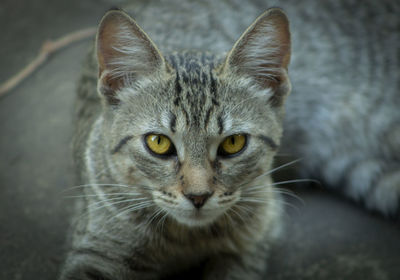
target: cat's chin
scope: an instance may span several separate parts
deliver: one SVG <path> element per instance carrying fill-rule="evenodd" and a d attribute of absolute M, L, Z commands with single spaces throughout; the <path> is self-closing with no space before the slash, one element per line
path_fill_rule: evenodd
<path fill-rule="evenodd" d="M 178 213 L 180 214 L 174 213 L 170 213 L 171 216 L 180 224 L 190 227 L 203 227 L 209 225 L 213 223 L 217 220 L 220 215 L 210 214 L 206 213 L 203 211 L 192 210 L 194 211 L 188 211 L 188 213 Z"/>

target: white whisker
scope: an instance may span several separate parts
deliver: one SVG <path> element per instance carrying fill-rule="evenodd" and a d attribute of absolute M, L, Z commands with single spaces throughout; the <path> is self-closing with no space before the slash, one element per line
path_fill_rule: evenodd
<path fill-rule="evenodd" d="M 149 201 L 145 201 L 132 205 L 130 205 L 121 209 L 120 210 L 119 208 L 120 212 L 114 216 L 110 217 L 112 218 L 107 219 L 105 223 L 108 223 L 115 219 L 120 217 L 124 215 L 128 215 L 130 213 L 153 206 L 153 202 L 148 200 Z"/>
<path fill-rule="evenodd" d="M 271 203 L 269 202 L 272 200 L 268 199 L 264 199 L 250 198 L 244 197 L 246 198 L 241 198 L 240 202 L 245 203 L 265 204 Z M 287 202 L 288 201 L 281 200 L 281 202 L 284 206 L 285 205 L 289 206 L 293 208 L 297 211 L 299 212 L 299 211 L 298 207 L 297 207 L 291 203 Z"/>
<path fill-rule="evenodd" d="M 69 191 L 80 188 L 87 188 L 96 186 L 96 187 L 100 186 L 107 187 L 107 186 L 111 187 L 115 187 L 134 188 L 142 188 L 149 189 L 149 187 L 144 185 L 129 185 L 121 184 L 103 183 L 93 183 L 91 184 L 85 184 L 72 187 L 62 191 L 63 192 Z"/>
<path fill-rule="evenodd" d="M 232 211 L 235 215 L 239 217 L 240 221 L 241 220 L 243 224 L 246 224 L 246 220 L 243 217 L 239 212 L 240 212 L 238 208 L 238 211 L 237 211 L 233 208 L 239 206 L 236 204 L 232 206 L 228 211 Z"/>
<path fill-rule="evenodd" d="M 131 193 L 127 192 L 129 193 L 103 193 L 104 196 L 113 196 L 120 195 L 135 196 L 139 196 L 143 194 L 139 193 Z M 87 195 L 89 194 L 85 195 L 81 195 L 71 196 L 65 196 L 65 198 L 76 198 L 93 197 L 98 197 L 98 195 L 96 194 Z"/>
<path fill-rule="evenodd" d="M 271 174 L 274 172 L 275 172 L 281 169 L 294 164 L 302 160 L 301 158 L 294 160 L 290 162 L 286 163 L 275 168 L 271 169 L 265 173 L 261 174 L 254 178 L 254 180 L 261 177 Z"/>
<path fill-rule="evenodd" d="M 294 180 L 289 180 L 276 182 L 270 185 L 273 186 L 285 184 L 295 183 L 304 182 L 311 182 L 319 184 L 321 184 L 318 180 L 312 179 L 292 179 Z"/>
<path fill-rule="evenodd" d="M 87 208 L 93 211 L 97 211 L 97 210 L 102 208 L 105 207 L 117 205 L 122 203 L 133 202 L 138 201 L 147 200 L 147 198 L 139 198 L 129 199 L 119 200 L 122 198 L 111 198 L 109 199 L 101 200 L 94 203 L 88 205 Z M 102 204 L 105 204 L 103 206 L 96 208 L 92 208 L 93 206 L 104 203 Z M 120 201 L 109 203 L 107 202 L 118 200 Z"/>
<path fill-rule="evenodd" d="M 304 205 L 305 205 L 305 203 L 303 199 L 297 195 L 292 192 L 288 190 L 280 189 L 265 189 L 263 190 L 259 190 L 251 191 L 244 193 L 247 195 L 256 195 L 264 193 L 275 193 L 285 195 L 292 197 L 296 199 Z"/>

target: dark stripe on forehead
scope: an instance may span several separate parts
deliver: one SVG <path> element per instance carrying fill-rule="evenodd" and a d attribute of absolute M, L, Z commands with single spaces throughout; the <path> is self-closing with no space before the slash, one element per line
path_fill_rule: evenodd
<path fill-rule="evenodd" d="M 213 76 L 211 68 L 209 72 L 210 77 L 211 87 L 210 91 L 211 93 L 214 97 L 213 96 L 213 100 L 214 102 L 214 98 L 217 94 L 216 81 L 214 77 Z"/>
<path fill-rule="evenodd" d="M 111 153 L 114 154 L 118 152 L 119 152 L 119 151 L 127 142 L 133 138 L 133 136 L 127 136 L 125 137 L 121 140 L 120 141 L 112 151 Z"/>
<path fill-rule="evenodd" d="M 220 115 L 217 120 L 218 122 L 219 131 L 217 132 L 220 134 L 222 134 L 224 128 L 223 119 L 221 115 Z"/>
<path fill-rule="evenodd" d="M 181 96 L 180 95 L 182 91 L 182 88 L 179 81 L 180 79 L 180 77 L 178 71 L 176 71 L 175 87 L 176 92 L 177 96 Z"/>
<path fill-rule="evenodd" d="M 218 101 L 213 97 L 212 100 L 213 105 L 218 106 L 220 105 Z"/>
<path fill-rule="evenodd" d="M 279 146 L 274 142 L 271 138 L 264 135 L 260 135 L 257 137 L 261 140 L 272 149 L 275 150 L 277 150 Z"/>
<path fill-rule="evenodd" d="M 170 116 L 170 129 L 174 134 L 176 131 L 176 118 L 175 113 L 174 115 L 171 111 Z"/>
<path fill-rule="evenodd" d="M 181 101 L 179 96 L 177 96 L 174 100 L 174 105 L 177 106 L 179 105 L 180 101 Z"/>

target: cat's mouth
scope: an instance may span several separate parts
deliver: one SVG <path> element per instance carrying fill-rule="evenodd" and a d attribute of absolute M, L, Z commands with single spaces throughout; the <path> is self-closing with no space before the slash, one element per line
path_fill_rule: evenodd
<path fill-rule="evenodd" d="M 216 194 L 211 193 L 207 199 L 199 197 L 177 196 L 174 200 L 165 198 L 162 192 L 154 192 L 154 202 L 170 217 L 180 224 L 192 227 L 203 227 L 214 223 L 219 219 L 239 200 L 240 192 Z M 197 200 L 201 199 L 201 203 Z"/>

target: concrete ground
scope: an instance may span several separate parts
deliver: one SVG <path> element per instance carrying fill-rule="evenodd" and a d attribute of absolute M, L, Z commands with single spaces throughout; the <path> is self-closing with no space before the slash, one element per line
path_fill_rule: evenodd
<path fill-rule="evenodd" d="M 70 141 L 72 133 L 72 108 L 76 82 L 79 75 L 81 62 L 91 41 L 85 41 L 73 45 L 57 53 L 42 67 L 19 86 L 0 100 L 0 279 L 14 280 L 55 279 L 64 255 L 64 242 L 71 210 L 71 202 L 64 191 L 74 185 L 70 151 Z M 360 207 L 320 188 L 294 190 L 305 202 L 287 198 L 292 207 L 287 208 L 287 224 L 286 235 L 273 251 L 270 260 L 269 279 L 283 280 L 294 279 L 363 279 L 400 279 L 400 224 L 369 213 Z M 0 48 L 0 83 L 34 58 L 41 45 L 46 39 L 59 37 L 74 30 L 96 25 L 104 11 L 109 7 L 109 3 L 96 0 L 34 0 L 0 0 L 0 11 L 1 41 Z"/>

